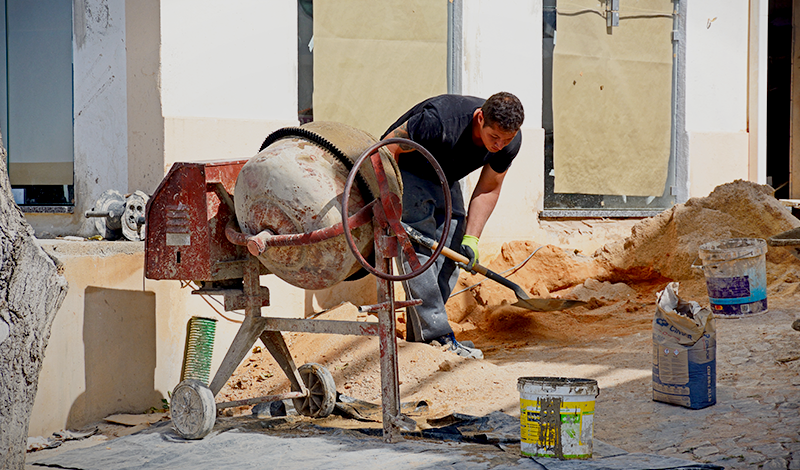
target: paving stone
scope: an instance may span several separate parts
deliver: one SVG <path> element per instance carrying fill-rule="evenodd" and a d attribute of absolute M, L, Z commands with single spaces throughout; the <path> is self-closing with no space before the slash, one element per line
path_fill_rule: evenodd
<path fill-rule="evenodd" d="M 788 460 L 781 458 L 774 458 L 776 459 L 771 459 L 765 462 L 760 468 L 760 470 L 786 470 L 788 466 Z"/>
<path fill-rule="evenodd" d="M 720 449 L 712 445 L 704 445 L 693 450 L 693 454 L 698 458 L 702 459 L 711 455 L 718 454 Z"/>
<path fill-rule="evenodd" d="M 748 357 L 744 357 L 741 356 L 737 357 L 733 357 L 729 358 L 728 362 L 733 365 L 740 365 L 746 363 L 749 359 Z"/>
<path fill-rule="evenodd" d="M 800 452 L 794 452 L 791 457 L 788 468 L 788 470 L 800 470 Z"/>
<path fill-rule="evenodd" d="M 764 419 L 776 419 L 780 417 L 780 412 L 771 405 L 769 406 L 771 407 L 762 409 L 757 411 L 756 418 L 763 420 Z"/>
<path fill-rule="evenodd" d="M 767 459 L 761 454 L 753 452 L 743 451 L 742 454 L 744 462 L 745 463 L 752 466 L 756 466 Z"/>
<path fill-rule="evenodd" d="M 759 342 L 748 346 L 748 350 L 755 352 L 764 352 L 769 351 L 773 349 L 772 345 L 766 342 Z"/>
<path fill-rule="evenodd" d="M 658 455 L 682 459 L 692 459 L 692 454 L 689 454 L 682 452 L 678 449 L 674 447 L 668 447 L 670 448 L 663 449 L 653 453 Z"/>
<path fill-rule="evenodd" d="M 786 399 L 783 395 L 779 394 L 770 394 L 763 399 L 763 403 L 768 404 L 778 404 L 782 403 L 786 401 Z"/>
<path fill-rule="evenodd" d="M 787 450 L 788 451 L 793 454 L 797 457 L 800 458 L 800 441 L 798 441 L 798 437 L 796 435 L 794 439 L 791 443 L 784 443 L 783 445 Z M 800 428 L 796 428 L 796 429 L 800 429 Z"/>
<path fill-rule="evenodd" d="M 714 444 L 719 448 L 721 453 L 734 454 L 740 449 L 740 447 L 733 438 L 727 438 L 719 441 Z"/>
<path fill-rule="evenodd" d="M 708 456 L 701 459 L 700 460 L 705 463 L 715 463 L 724 466 L 728 466 L 727 462 L 734 462 L 738 461 L 738 457 L 732 457 L 728 455 L 724 454 L 713 454 Z"/>
<path fill-rule="evenodd" d="M 753 451 L 758 452 L 762 454 L 768 458 L 788 458 L 790 453 L 780 444 L 772 444 L 768 445 L 754 446 L 752 448 Z"/>
<path fill-rule="evenodd" d="M 746 463 L 741 457 L 735 456 L 727 456 L 729 457 L 718 460 L 711 461 L 708 463 L 713 463 L 722 466 L 727 470 L 751 469 L 750 464 Z"/>
<path fill-rule="evenodd" d="M 743 413 L 749 414 L 754 413 L 758 413 L 766 411 L 773 408 L 770 406 L 765 406 L 760 404 L 756 401 L 752 399 L 741 399 L 735 401 L 731 403 L 732 407 Z"/>
<path fill-rule="evenodd" d="M 744 417 L 738 417 L 740 418 L 731 419 L 730 422 L 733 425 L 740 428 L 745 429 L 750 426 L 750 424 L 753 422 L 749 419 Z"/>

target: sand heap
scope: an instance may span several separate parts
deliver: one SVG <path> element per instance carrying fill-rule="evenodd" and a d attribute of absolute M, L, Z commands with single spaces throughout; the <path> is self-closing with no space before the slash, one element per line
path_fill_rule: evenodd
<path fill-rule="evenodd" d="M 630 237 L 606 245 L 591 256 L 549 245 L 541 246 L 531 241 L 517 241 L 504 243 L 499 255 L 487 266 L 496 272 L 504 272 L 524 262 L 517 270 L 506 274 L 509 279 L 523 287 L 532 297 L 572 296 L 562 289 L 584 284 L 587 279 L 615 282 L 657 282 L 678 281 L 703 278 L 702 271 L 691 267 L 695 260 L 698 265 L 697 255 L 699 246 L 707 242 L 732 238 L 767 238 L 799 226 L 800 222 L 774 197 L 772 188 L 740 180 L 717 187 L 708 197 L 693 198 L 658 215 L 644 220 L 634 226 Z M 448 303 L 448 311 L 451 321 L 459 323 L 474 313 L 481 313 L 515 300 L 515 295 L 509 289 L 487 280 L 463 294 L 452 297 Z M 798 262 L 786 249 L 770 248 L 766 259 L 772 268 L 785 264 L 793 265 Z M 462 274 L 456 291 L 473 285 L 481 280 L 481 276 Z M 771 269 L 772 279 L 780 276 Z"/>
<path fill-rule="evenodd" d="M 765 239 L 798 226 L 800 222 L 774 197 L 772 188 L 741 180 L 717 186 L 708 197 L 691 199 L 684 204 L 679 204 L 653 218 L 644 220 L 633 227 L 631 236 L 621 241 L 607 245 L 594 254 L 594 258 L 608 270 L 611 277 L 619 279 L 629 278 L 638 279 L 651 274 L 675 280 L 683 280 L 702 276 L 702 272 L 690 267 L 697 257 L 698 249 L 704 243 L 732 238 L 760 238 Z M 794 259 L 787 250 L 780 248 L 770 248 L 767 257 L 769 263 L 780 264 Z"/>

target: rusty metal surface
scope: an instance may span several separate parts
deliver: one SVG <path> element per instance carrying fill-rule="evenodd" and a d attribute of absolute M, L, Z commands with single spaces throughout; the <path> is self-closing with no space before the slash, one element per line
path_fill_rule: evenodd
<path fill-rule="evenodd" d="M 377 142 L 373 136 L 366 132 L 340 123 L 323 121 L 315 121 L 302 126 L 302 128 L 307 129 L 316 133 L 335 144 L 340 151 L 353 163 L 363 154 L 365 150 Z M 397 163 L 383 146 L 380 150 L 380 157 L 387 176 L 390 191 L 402 197 L 402 181 Z M 378 179 L 373 168 L 367 165 L 360 168 L 358 172 L 368 185 L 373 195 L 377 195 L 380 191 Z"/>
<path fill-rule="evenodd" d="M 226 229 L 226 237 L 234 244 L 247 246 L 249 252 L 255 256 L 262 254 L 267 247 L 286 246 L 298 246 L 309 245 L 337 237 L 343 234 L 344 228 L 341 222 L 326 228 L 300 234 L 277 235 L 267 230 L 253 236 L 247 236 L 236 230 L 233 224 L 229 223 Z M 348 218 L 349 227 L 356 228 L 372 222 L 373 213 L 372 208 L 376 201 L 372 201 L 355 214 Z"/>
<path fill-rule="evenodd" d="M 401 433 L 403 429 L 416 427 L 416 423 L 401 414 L 400 409 L 399 376 L 394 293 L 394 283 L 384 277 L 378 277 L 377 282 L 377 297 L 385 307 L 377 310 L 380 353 L 383 439 L 387 443 L 397 442 L 403 439 Z M 389 253 L 386 229 L 376 224 L 374 233 L 377 266 L 383 273 L 392 275 L 392 257 Z"/>
<path fill-rule="evenodd" d="M 393 190 L 391 172 L 396 161 L 390 157 L 391 164 L 387 164 L 383 157 L 386 146 L 393 144 L 406 145 L 416 149 L 425 157 L 437 173 L 445 201 L 445 213 L 443 230 L 440 245 L 447 236 L 451 221 L 452 204 L 446 178 L 441 167 L 431 153 L 419 144 L 410 140 L 401 138 L 389 138 L 368 147 L 355 162 L 353 168 L 346 180 L 341 205 L 348 209 L 350 205 L 350 195 L 353 187 L 355 172 L 370 167 L 379 191 L 378 196 L 380 203 L 374 206 L 373 211 L 375 222 L 383 229 L 392 229 L 384 233 L 396 237 L 396 242 L 390 247 L 396 249 L 398 244 L 411 268 L 411 272 L 395 275 L 370 265 L 366 258 L 360 254 L 346 219 L 342 221 L 344 229 L 344 237 L 358 263 L 367 271 L 380 278 L 395 281 L 405 281 L 420 274 L 434 264 L 444 245 L 435 248 L 431 256 L 424 264 L 420 264 L 409 238 L 401 221 L 402 213 L 402 195 Z M 371 165 L 363 165 L 369 158 Z M 392 251 L 389 256 L 396 256 L 396 252 Z"/>
<path fill-rule="evenodd" d="M 366 322 L 327 320 L 295 319 L 287 318 L 264 317 L 263 322 L 263 326 L 266 331 L 282 331 L 324 334 L 350 335 L 371 336 L 378 335 L 378 324 L 373 322 Z"/>
<path fill-rule="evenodd" d="M 218 192 L 220 184 L 229 194 L 233 194 L 237 175 L 247 160 L 231 160 L 229 161 L 189 162 L 175 163 L 147 203 L 147 232 L 145 240 L 145 276 L 150 279 L 206 280 L 218 280 L 242 277 L 236 270 L 224 269 L 225 263 L 244 260 L 247 256 L 246 249 L 229 243 L 225 237 L 225 227 L 233 215 L 227 204 L 221 202 Z"/>
<path fill-rule="evenodd" d="M 237 196 L 234 200 L 240 231 L 247 237 L 260 236 L 250 247 L 269 270 L 290 284 L 307 289 L 324 289 L 344 280 L 360 269 L 343 236 L 335 236 L 312 243 L 293 241 L 291 246 L 280 246 L 261 243 L 271 235 L 301 238 L 310 232 L 329 229 L 342 222 L 341 198 L 349 172 L 348 165 L 328 149 L 305 138 L 290 135 L 271 143 L 243 166 L 236 183 Z M 349 160 L 375 143 L 374 139 L 363 131 L 338 123 L 314 122 L 302 127 L 310 132 L 318 133 L 333 144 Z M 372 228 L 370 223 L 351 230 L 357 252 L 368 257 L 372 250 Z M 363 195 L 356 187 L 350 194 L 351 204 L 347 212 L 348 217 L 358 213 L 371 199 L 371 195 Z M 397 193 L 401 193 L 399 175 L 391 157 L 387 155 L 386 164 L 388 168 L 385 185 Z M 378 182 L 373 173 L 365 178 L 371 189 L 378 190 Z"/>

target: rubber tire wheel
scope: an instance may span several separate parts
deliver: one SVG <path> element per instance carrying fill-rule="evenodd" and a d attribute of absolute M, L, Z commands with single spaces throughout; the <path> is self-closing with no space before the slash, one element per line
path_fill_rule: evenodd
<path fill-rule="evenodd" d="M 334 409 L 336 400 L 336 389 L 334 379 L 328 370 L 319 364 L 315 363 L 306 363 L 298 368 L 298 372 L 306 387 L 309 391 L 309 395 L 305 397 L 293 399 L 293 403 L 296 410 L 300 414 L 314 418 L 324 418 L 331 414 Z"/>
<path fill-rule="evenodd" d="M 173 391 L 172 400 L 170 404 L 171 418 L 174 426 L 179 435 L 186 439 L 201 439 L 209 433 L 214 425 L 216 417 L 216 404 L 211 390 L 201 381 L 194 379 L 187 379 L 178 384 Z"/>

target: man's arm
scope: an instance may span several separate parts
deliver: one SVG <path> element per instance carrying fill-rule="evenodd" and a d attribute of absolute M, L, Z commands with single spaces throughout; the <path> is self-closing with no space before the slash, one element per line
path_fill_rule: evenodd
<path fill-rule="evenodd" d="M 416 149 L 410 145 L 391 144 L 384 147 L 392 154 L 395 160 L 399 162 L 399 155 L 402 153 L 407 153 Z M 407 128 L 408 121 L 406 121 L 386 135 L 386 139 L 395 137 L 408 139 L 411 140 Z"/>
<path fill-rule="evenodd" d="M 507 172 L 499 173 L 495 172 L 488 164 L 483 167 L 477 184 L 471 198 L 468 209 L 468 213 L 466 227 L 466 235 L 471 235 L 479 238 L 485 225 L 494 209 L 500 194 L 504 178 Z"/>

